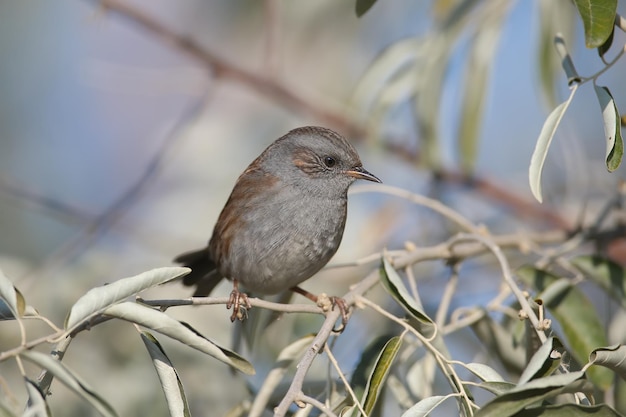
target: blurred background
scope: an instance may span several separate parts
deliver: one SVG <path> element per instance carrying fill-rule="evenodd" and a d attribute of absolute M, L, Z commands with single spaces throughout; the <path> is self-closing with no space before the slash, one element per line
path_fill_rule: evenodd
<path fill-rule="evenodd" d="M 488 224 L 492 231 L 509 232 L 575 224 L 583 205 L 595 206 L 612 195 L 625 167 L 610 175 L 604 167 L 605 146 L 602 118 L 591 84 L 581 86 L 555 138 L 543 173 L 544 205 L 534 204 L 528 186 L 528 165 L 537 137 L 550 110 L 568 96 L 567 82 L 554 49 L 544 49 L 562 31 L 579 74 L 588 76 L 604 67 L 595 50 L 585 49 L 581 22 L 569 0 L 507 2 L 379 0 L 363 17 L 356 17 L 354 1 L 128 0 L 105 7 L 96 0 L 0 1 L 0 267 L 38 311 L 60 325 L 73 302 L 90 288 L 168 264 L 178 253 L 204 245 L 238 174 L 272 141 L 298 125 L 322 125 L 336 129 L 357 145 L 365 166 L 387 184 L 438 198 L 478 224 Z M 161 415 L 165 402 L 143 346 L 131 326 L 108 323 L 78 337 L 65 360 L 124 415 Z M 350 198 L 349 221 L 342 246 L 331 264 L 353 261 L 384 249 L 402 248 L 406 240 L 424 246 L 440 242 L 451 233 L 439 216 L 401 199 L 375 192 L 359 193 L 357 183 Z M 170 342 L 162 341 L 180 372 L 193 410 L 215 410 L 210 415 L 222 415 L 245 397 L 246 379 L 233 376 L 224 365 Z M 232 328 L 223 306 L 169 310 L 216 341 L 228 346 Z M 376 264 L 329 270 L 305 284 L 309 290 L 341 294 Z M 487 299 L 499 288 L 489 271 L 477 265 L 476 280 L 462 280 L 454 304 Z M 338 353 L 349 374 L 356 358 L 355 350 L 368 334 L 367 320 L 356 315 L 350 325 L 354 337 L 339 343 Z M 446 274 L 444 265 L 432 264 L 420 270 L 427 310 L 435 307 L 441 295 L 440 279 Z M 626 107 L 626 63 L 622 60 L 600 78 L 601 85 L 609 85 L 618 106 Z M 264 367 L 293 337 L 277 330 L 279 337 L 250 357 L 262 379 Z M 93 410 L 57 384 L 50 404 L 62 404 L 68 415 L 87 415 Z M 145 296 L 174 298 L 190 296 L 189 290 L 172 283 Z M 7 350 L 18 341 L 9 322 L 0 323 L 0 350 Z M 288 318 L 299 322 L 300 334 L 316 329 L 322 318 Z M 461 334 L 463 360 L 477 356 L 471 336 Z M 485 193 L 464 181 L 475 177 L 506 193 Z M 481 87 L 478 102 L 468 98 L 467 86 Z M 6 381 L 17 371 L 8 362 L 0 373 Z M 476 135 L 476 145 L 462 148 L 460 138 Z M 194 41 L 192 47 L 178 44 L 171 34 Z M 615 45 L 624 45 L 624 35 L 616 33 Z M 146 30 L 146 19 L 161 26 Z M 199 58 L 196 47 L 211 55 Z M 217 293 L 228 294 L 227 283 Z M 626 13 L 623 1 L 617 12 Z"/>

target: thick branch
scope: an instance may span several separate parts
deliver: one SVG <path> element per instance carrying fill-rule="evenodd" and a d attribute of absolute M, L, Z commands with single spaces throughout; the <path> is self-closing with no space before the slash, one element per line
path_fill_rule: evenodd
<path fill-rule="evenodd" d="M 333 126 L 350 136 L 361 136 L 364 130 L 347 118 L 342 116 L 339 110 L 329 110 L 328 102 L 323 105 L 314 104 L 310 99 L 306 99 L 292 88 L 288 88 L 283 84 L 267 76 L 250 72 L 231 63 L 200 46 L 192 39 L 169 30 L 165 25 L 149 16 L 139 9 L 121 0 L 92 0 L 101 5 L 103 9 L 115 12 L 121 17 L 131 21 L 161 40 L 204 64 L 218 78 L 229 79 L 239 83 L 264 96 L 270 97 L 286 109 L 292 109 L 300 113 L 308 114 L 328 125 Z"/>

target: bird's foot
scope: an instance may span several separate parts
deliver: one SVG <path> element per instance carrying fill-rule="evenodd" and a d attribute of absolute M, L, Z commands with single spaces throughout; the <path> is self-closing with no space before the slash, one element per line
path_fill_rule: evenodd
<path fill-rule="evenodd" d="M 232 323 L 236 320 L 242 321 L 246 319 L 248 315 L 247 311 L 252 307 L 248 298 L 247 294 L 239 291 L 237 287 L 236 287 L 231 291 L 228 303 L 226 305 L 227 309 L 234 308 L 230 319 Z"/>
<path fill-rule="evenodd" d="M 339 333 L 343 332 L 347 324 L 349 317 L 350 309 L 346 302 L 343 298 L 335 296 L 329 296 L 323 292 L 322 294 L 318 295 L 317 305 L 324 311 L 334 310 L 336 306 L 341 314 L 342 319 L 340 327 L 333 329 L 333 332 Z"/>
<path fill-rule="evenodd" d="M 325 312 L 332 310 L 336 307 L 340 310 L 342 319 L 341 326 L 332 330 L 338 334 L 343 332 L 348 322 L 350 310 L 349 306 L 343 298 L 335 296 L 329 296 L 324 293 L 317 295 L 315 295 L 297 286 L 290 289 L 308 298 L 313 301 Z"/>

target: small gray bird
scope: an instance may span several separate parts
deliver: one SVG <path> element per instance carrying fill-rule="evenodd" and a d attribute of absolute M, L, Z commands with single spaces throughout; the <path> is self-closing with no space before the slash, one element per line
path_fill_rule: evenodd
<path fill-rule="evenodd" d="M 184 279 L 184 285 L 196 286 L 194 296 L 207 296 L 224 276 L 232 280 L 233 288 L 228 308 L 234 306 L 231 321 L 245 317 L 239 310 L 249 306 L 247 296 L 239 291 L 239 284 L 254 293 L 270 295 L 291 289 L 317 302 L 317 297 L 297 286 L 312 276 L 327 264 L 340 245 L 346 221 L 348 188 L 357 178 L 381 183 L 377 177 L 365 170 L 354 147 L 338 133 L 322 127 L 301 127 L 291 131 L 274 142 L 257 157 L 239 177 L 218 219 L 207 247 L 180 255 L 173 261 L 193 269 Z M 348 317 L 344 301 L 333 296 L 333 304 L 342 309 L 344 325 Z"/>

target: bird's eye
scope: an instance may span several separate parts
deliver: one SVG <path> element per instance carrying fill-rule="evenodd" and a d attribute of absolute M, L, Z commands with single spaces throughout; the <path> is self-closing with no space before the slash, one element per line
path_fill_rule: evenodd
<path fill-rule="evenodd" d="M 329 168 L 331 168 L 335 166 L 336 164 L 336 159 L 330 156 L 326 156 L 323 160 L 324 164 Z"/>

